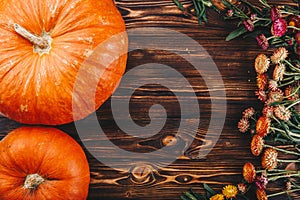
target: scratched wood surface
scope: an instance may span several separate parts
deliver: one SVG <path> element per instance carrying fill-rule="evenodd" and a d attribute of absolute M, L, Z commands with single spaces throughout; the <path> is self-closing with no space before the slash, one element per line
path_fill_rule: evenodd
<path fill-rule="evenodd" d="M 118 105 L 130 98 L 129 105 L 112 108 L 110 98 L 97 112 L 97 118 L 90 116 L 79 124 L 69 124 L 57 127 L 68 133 L 80 143 L 85 150 L 89 160 L 91 172 L 91 179 L 89 199 L 159 199 L 178 199 L 182 193 L 192 187 L 196 192 L 203 192 L 202 183 L 207 183 L 219 191 L 223 185 L 230 183 L 237 184 L 241 178 L 241 170 L 244 163 L 250 161 L 259 166 L 260 160 L 252 156 L 249 149 L 249 136 L 240 134 L 237 130 L 236 126 L 243 109 L 252 106 L 259 108 L 259 103 L 253 94 L 255 89 L 255 72 L 253 68 L 253 60 L 260 50 L 252 39 L 240 39 L 229 42 L 225 42 L 226 35 L 234 28 L 233 24 L 223 21 L 221 17 L 213 11 L 208 12 L 209 23 L 200 27 L 195 17 L 185 16 L 176 8 L 171 0 L 157 0 L 153 1 L 139 0 L 117 0 L 116 4 L 124 18 L 128 29 L 132 31 L 130 39 L 130 44 L 133 51 L 129 52 L 127 73 L 139 66 L 145 66 L 151 68 L 140 73 L 133 73 L 126 78 L 127 84 L 121 83 L 114 98 L 114 103 Z M 159 45 L 151 36 L 155 35 L 155 28 L 163 28 L 183 34 L 188 38 L 193 39 L 206 50 L 198 53 L 193 52 L 194 47 L 193 43 L 184 43 L 185 39 L 171 40 L 158 31 L 156 33 L 159 37 Z M 196 60 L 199 58 L 206 62 L 209 55 L 216 65 L 224 85 L 213 74 L 209 69 L 198 70 L 181 55 L 188 55 Z M 164 79 L 161 74 L 167 73 L 161 65 L 168 66 L 178 72 L 187 80 L 191 87 L 185 87 L 180 83 L 175 85 L 178 75 L 172 74 L 166 78 L 171 80 L 173 88 L 171 89 L 162 84 Z M 117 127 L 119 123 L 127 123 L 127 116 L 123 115 L 115 117 L 112 113 L 113 109 L 118 112 L 118 109 L 128 109 L 133 122 L 140 126 L 124 131 Z M 181 101 L 189 103 L 195 94 L 200 114 L 199 118 L 195 118 L 198 114 L 194 109 L 187 107 L 188 115 L 183 117 L 180 106 Z M 20 125 L 1 116 L 0 121 L 1 137 Z M 224 112 L 225 119 L 223 129 L 218 129 L 221 119 L 211 122 L 212 112 Z M 144 30 L 144 34 L 150 37 L 139 38 L 136 28 L 149 28 Z M 191 124 L 178 132 L 182 118 Z M 161 129 L 150 120 L 156 119 L 165 123 Z M 100 124 L 104 134 L 100 134 L 94 124 Z M 171 49 L 159 49 L 161 43 L 165 43 Z M 277 190 L 280 185 L 272 185 L 269 191 Z M 183 0 L 183 4 L 187 7 L 191 5 L 191 1 Z M 157 104 L 163 105 L 165 112 L 158 107 L 150 107 Z M 132 154 L 119 153 L 119 148 Z M 152 69 L 150 63 L 154 63 L 159 68 Z M 143 39 L 149 48 L 143 49 Z M 147 81 L 143 86 L 135 87 L 139 83 L 143 83 Z M 281 4 L 293 4 L 286 0 Z M 216 141 L 210 152 L 209 146 Z M 176 94 L 181 95 L 182 99 L 177 99 Z M 208 86 L 207 80 L 214 86 Z M 295 194 L 296 198 L 300 198 L 300 194 Z M 276 199 L 287 199 L 282 196 Z M 195 124 L 200 126 L 194 130 Z M 177 52 L 171 51 L 172 46 Z M 182 150 L 178 147 L 187 147 Z M 130 95 L 131 90 L 135 92 Z"/>

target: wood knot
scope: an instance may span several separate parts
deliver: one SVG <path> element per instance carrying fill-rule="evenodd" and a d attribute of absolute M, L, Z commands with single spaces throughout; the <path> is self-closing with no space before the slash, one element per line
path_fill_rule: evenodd
<path fill-rule="evenodd" d="M 145 164 L 139 164 L 132 167 L 131 172 L 131 179 L 134 183 L 139 184 L 148 184 L 153 182 L 155 178 L 154 177 L 153 172 L 154 168 L 153 170 L 152 166 Z"/>
<path fill-rule="evenodd" d="M 177 142 L 176 136 L 175 138 L 173 135 L 169 135 L 165 136 L 162 140 L 162 144 L 165 146 L 171 146 L 176 144 Z"/>
<path fill-rule="evenodd" d="M 193 177 L 189 175 L 179 175 L 174 179 L 179 183 L 187 183 L 193 180 Z"/>

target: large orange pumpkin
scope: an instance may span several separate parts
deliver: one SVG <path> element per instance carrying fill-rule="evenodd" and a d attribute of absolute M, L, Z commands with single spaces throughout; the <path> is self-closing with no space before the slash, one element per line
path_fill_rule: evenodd
<path fill-rule="evenodd" d="M 126 33 L 122 34 L 112 41 L 105 43 L 94 57 L 98 59 L 94 62 L 89 62 L 90 67 L 86 65 L 78 82 L 85 85 L 74 90 L 74 86 L 79 70 L 83 64 L 93 53 L 96 48 L 109 38 L 125 31 L 125 25 L 123 19 L 112 0 L 29 0 L 25 1 L 15 0 L 1 0 L 0 5 L 0 113 L 19 122 L 29 124 L 41 124 L 54 125 L 68 123 L 85 117 L 100 107 L 110 96 L 117 86 L 125 70 L 127 55 L 117 53 L 126 51 L 128 43 Z M 95 95 L 85 95 L 86 91 L 94 89 L 88 87 L 95 87 Z M 93 107 L 86 105 L 92 99 L 94 103 Z M 77 109 L 75 119 L 72 112 L 73 108 Z M 98 82 L 93 86 L 95 77 Z"/>
<path fill-rule="evenodd" d="M 0 200 L 43 200 L 47 199 L 64 200 L 70 199 L 75 200 L 82 200 L 87 198 L 90 179 L 89 166 L 85 155 L 79 144 L 67 134 L 55 128 L 33 127 L 21 127 L 10 132 L 0 143 Z"/>

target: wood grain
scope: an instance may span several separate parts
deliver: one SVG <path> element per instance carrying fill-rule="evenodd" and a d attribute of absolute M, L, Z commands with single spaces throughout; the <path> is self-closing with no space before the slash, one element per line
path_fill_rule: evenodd
<path fill-rule="evenodd" d="M 209 54 L 217 66 L 223 80 L 225 87 L 219 87 L 216 81 L 214 89 L 223 91 L 226 95 L 226 114 L 225 123 L 220 136 L 217 131 L 207 134 L 210 122 L 212 100 L 223 102 L 223 97 L 210 96 L 210 92 L 203 78 L 193 66 L 180 56 L 168 51 L 151 49 L 138 49 L 129 53 L 127 71 L 144 64 L 151 63 L 158 63 L 170 66 L 179 72 L 188 80 L 192 87 L 191 89 L 181 88 L 180 84 L 175 90 L 186 98 L 187 102 L 195 92 L 199 104 L 200 114 L 200 119 L 193 118 L 195 110 L 189 110 L 191 117 L 187 116 L 190 124 L 199 123 L 199 128 L 195 131 L 188 128 L 177 134 L 181 118 L 181 114 L 178 99 L 172 91 L 162 85 L 156 84 L 159 79 L 150 79 L 148 84 L 138 88 L 133 85 L 120 86 L 118 91 L 125 91 L 134 90 L 129 106 L 131 117 L 136 124 L 143 126 L 150 124 L 149 109 L 155 104 L 160 104 L 165 108 L 167 115 L 167 120 L 161 131 L 151 135 L 142 132 L 134 136 L 121 130 L 116 123 L 111 111 L 110 98 L 97 112 L 97 120 L 90 116 L 85 122 L 87 137 L 83 142 L 78 135 L 75 124 L 57 126 L 68 133 L 78 141 L 86 151 L 90 163 L 91 179 L 89 199 L 143 199 L 178 199 L 181 194 L 192 187 L 198 192 L 203 192 L 202 183 L 207 183 L 217 190 L 221 189 L 224 184 L 237 184 L 241 179 L 241 170 L 244 163 L 250 161 L 259 166 L 260 160 L 252 156 L 249 147 L 249 136 L 240 134 L 236 126 L 244 109 L 250 106 L 259 107 L 259 103 L 254 95 L 256 74 L 253 68 L 253 61 L 256 55 L 261 51 L 252 39 L 242 39 L 226 42 L 224 37 L 234 28 L 234 24 L 224 22 L 220 16 L 212 10 L 208 11 L 209 23 L 199 27 L 196 17 L 186 16 L 179 11 L 171 0 L 157 0 L 153 1 L 139 0 L 116 0 L 116 4 L 123 16 L 128 30 L 136 28 L 149 27 L 167 28 L 184 34 L 198 42 Z M 168 156 L 162 156 L 156 151 L 166 146 L 171 148 L 179 144 L 184 145 L 190 143 L 185 151 L 176 148 L 172 150 L 180 155 L 170 164 L 165 162 Z M 0 132 L 2 138 L 11 130 L 19 126 L 16 122 L 0 117 Z M 199 159 L 199 152 L 208 148 L 210 143 L 214 140 L 218 140 L 213 149 L 203 158 Z M 136 157 L 131 159 L 115 152 L 115 148 L 119 148 L 135 153 Z M 145 153 L 151 153 L 159 158 L 152 162 L 135 162 L 135 160 L 143 161 Z M 115 166 L 109 167 L 94 155 L 100 155 L 109 158 Z M 105 134 L 100 135 L 91 125 L 99 122 Z M 190 47 L 177 41 L 173 41 L 174 48 L 184 46 L 188 52 Z M 132 78 L 132 83 L 139 82 L 148 75 L 147 74 Z M 157 119 L 164 114 L 161 110 L 153 110 Z M 116 101 L 124 101 L 129 96 L 115 96 Z M 186 7 L 192 6 L 190 0 L 181 0 Z M 222 112 L 224 108 L 221 103 L 213 108 Z M 279 3 L 283 4 L 292 4 L 292 1 L 285 0 Z M 269 190 L 278 190 L 279 184 L 275 185 Z M 88 151 L 82 142 L 90 146 Z M 105 144 L 109 140 L 114 146 Z M 300 194 L 296 194 L 296 199 L 300 198 Z M 282 196 L 276 199 L 286 199 Z M 213 129 L 216 124 L 211 124 Z"/>

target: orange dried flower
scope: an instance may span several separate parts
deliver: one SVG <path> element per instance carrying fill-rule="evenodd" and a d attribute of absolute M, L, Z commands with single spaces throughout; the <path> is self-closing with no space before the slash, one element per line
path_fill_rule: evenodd
<path fill-rule="evenodd" d="M 260 54 L 256 57 L 255 62 L 255 69 L 258 74 L 262 74 L 266 72 L 268 70 L 270 63 L 270 61 L 268 57 L 264 54 Z"/>
<path fill-rule="evenodd" d="M 288 55 L 288 53 L 287 49 L 283 47 L 280 47 L 278 48 L 274 51 L 272 56 L 271 57 L 271 61 L 276 64 L 277 64 L 286 59 Z"/>
<path fill-rule="evenodd" d="M 248 162 L 244 164 L 242 173 L 244 178 L 246 182 L 251 183 L 253 182 L 256 176 L 256 172 L 255 168 L 253 164 L 249 162 Z"/>
<path fill-rule="evenodd" d="M 267 135 L 269 133 L 270 129 L 271 121 L 268 117 L 264 116 L 262 116 L 257 120 L 256 125 L 256 132 L 259 136 L 263 137 Z"/>
<path fill-rule="evenodd" d="M 262 156 L 262 167 L 268 170 L 271 170 L 276 168 L 277 166 L 277 158 L 278 154 L 277 150 L 276 150 L 272 148 L 266 148 Z"/>
<path fill-rule="evenodd" d="M 224 200 L 224 195 L 222 194 L 217 194 L 211 197 L 210 198 L 209 200 Z"/>
<path fill-rule="evenodd" d="M 258 200 L 268 200 L 267 194 L 266 194 L 265 190 L 261 189 L 258 188 L 256 191 L 256 196 Z"/>
<path fill-rule="evenodd" d="M 258 74 L 257 77 L 257 85 L 259 90 L 265 90 L 267 86 L 268 81 L 268 77 L 266 73 L 262 73 L 264 74 Z"/>
<path fill-rule="evenodd" d="M 264 143 L 264 141 L 262 137 L 256 134 L 256 135 L 253 136 L 251 143 L 251 151 L 254 156 L 259 156 L 261 153 L 263 149 Z"/>

